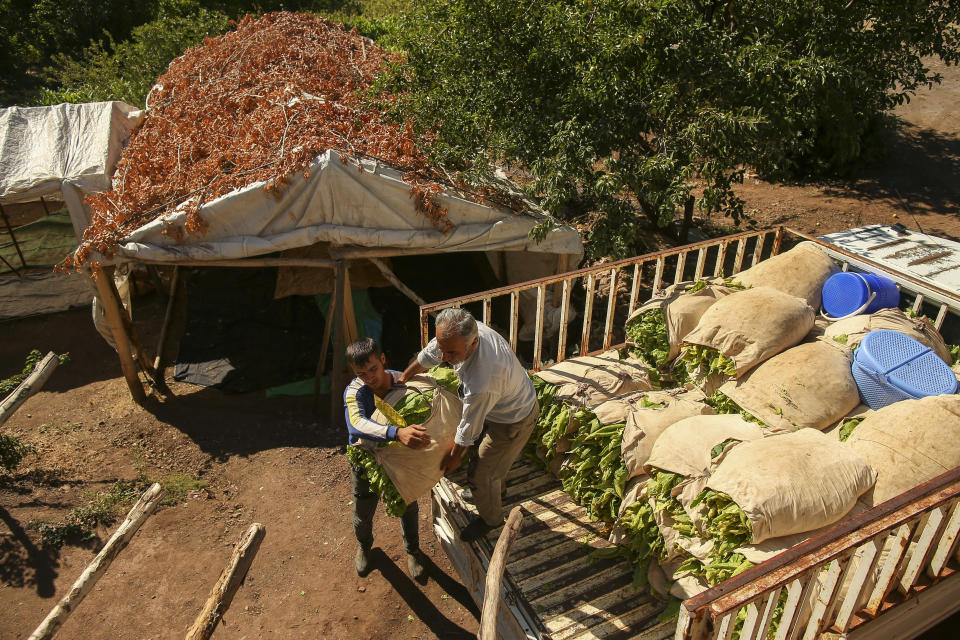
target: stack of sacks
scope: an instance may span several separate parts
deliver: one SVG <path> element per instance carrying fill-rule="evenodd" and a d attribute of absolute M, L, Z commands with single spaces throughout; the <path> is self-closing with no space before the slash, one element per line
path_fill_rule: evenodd
<path fill-rule="evenodd" d="M 877 472 L 877 481 L 873 489 L 861 498 L 860 503 L 865 508 L 873 507 L 960 465 L 960 395 L 951 394 L 899 401 L 869 414 L 850 433 L 845 445 L 864 457 Z"/>
<path fill-rule="evenodd" d="M 597 419 L 591 408 L 610 400 L 653 389 L 650 372 L 643 362 L 635 358 L 622 358 L 617 350 L 610 350 L 598 356 L 587 356 L 568 359 L 532 375 L 540 406 L 540 416 L 527 447 L 528 453 L 545 464 L 552 473 L 557 474 L 566 454 L 570 449 L 571 439 L 583 425 L 592 423 Z"/>
<path fill-rule="evenodd" d="M 727 382 L 717 391 L 769 427 L 789 431 L 801 428 L 827 429 L 860 404 L 859 392 L 851 371 L 853 357 L 851 351 L 831 341 L 815 341 L 797 345 L 763 362 L 740 379 Z"/>
<path fill-rule="evenodd" d="M 758 424 L 748 422 L 735 415 L 697 415 L 677 422 L 667 428 L 656 440 L 644 465 L 644 474 L 636 488 L 627 494 L 620 517 L 612 533 L 611 541 L 624 546 L 635 564 L 642 567 L 650 558 L 663 562 L 690 557 L 685 548 L 688 544 L 697 546 L 701 542 L 690 518 L 682 503 L 693 499 L 705 485 L 712 464 L 714 444 L 718 442 L 748 440 L 764 437 L 764 431 Z"/>
<path fill-rule="evenodd" d="M 696 328 L 684 338 L 680 358 L 686 367 L 691 379 L 709 396 L 726 380 L 741 377 L 758 364 L 799 343 L 813 327 L 815 315 L 813 308 L 804 300 L 769 287 L 761 286 L 731 294 L 719 300 L 704 312 Z"/>
<path fill-rule="evenodd" d="M 435 367 L 428 373 L 414 378 L 403 388 L 391 390 L 379 405 L 371 418 L 380 423 L 403 427 L 413 424 L 422 424 L 432 439 L 426 448 L 415 450 L 404 446 L 398 442 L 380 443 L 361 441 L 361 445 L 348 445 L 348 457 L 353 464 L 363 470 L 373 490 L 383 499 L 388 514 L 399 517 L 405 512 L 406 506 L 428 493 L 443 475 L 440 466 L 442 458 L 451 447 L 462 412 L 462 404 L 456 392 L 459 382 L 451 368 Z"/>
<path fill-rule="evenodd" d="M 668 428 L 657 441 L 646 466 L 650 477 L 618 521 L 615 541 L 628 549 L 636 563 L 654 557 L 673 582 L 671 593 L 680 597 L 690 596 L 788 548 L 844 518 L 853 508 L 858 497 L 870 489 L 877 477 L 864 458 L 838 441 L 811 428 L 779 435 L 734 415 L 689 417 Z"/>
<path fill-rule="evenodd" d="M 676 360 L 683 338 L 694 329 L 705 311 L 720 298 L 745 288 L 735 282 L 718 278 L 671 285 L 660 294 L 635 310 L 626 321 L 625 330 L 628 347 L 635 356 L 640 358 L 659 373 L 664 382 L 681 382 L 685 376 L 685 369 L 673 370 L 672 363 Z"/>

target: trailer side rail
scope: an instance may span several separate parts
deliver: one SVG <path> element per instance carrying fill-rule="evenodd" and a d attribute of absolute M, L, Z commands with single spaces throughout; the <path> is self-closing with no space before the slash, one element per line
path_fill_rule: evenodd
<path fill-rule="evenodd" d="M 520 320 L 520 295 L 525 292 L 536 292 L 537 305 L 531 369 L 537 370 L 544 366 L 545 322 L 548 294 L 560 309 L 558 344 L 551 362 L 559 362 L 574 354 L 581 355 L 600 352 L 619 345 L 614 341 L 623 328 L 614 322 L 617 309 L 624 311 L 622 302 L 627 301 L 626 314 L 632 313 L 639 303 L 652 297 L 670 284 L 712 276 L 721 277 L 731 276 L 780 251 L 784 226 L 756 231 L 750 231 L 534 280 L 420 306 L 421 347 L 429 341 L 430 315 L 446 308 L 477 304 L 482 311 L 476 315 L 485 323 L 491 324 L 494 303 L 509 301 L 509 324 L 505 333 L 513 351 L 517 351 Z M 571 296 L 577 284 L 582 284 L 585 297 L 575 310 L 572 306 Z M 569 335 L 571 320 L 574 316 L 581 321 L 580 337 Z M 593 321 L 605 312 L 602 332 L 594 336 Z M 605 296 L 598 295 L 598 287 L 605 290 Z"/>

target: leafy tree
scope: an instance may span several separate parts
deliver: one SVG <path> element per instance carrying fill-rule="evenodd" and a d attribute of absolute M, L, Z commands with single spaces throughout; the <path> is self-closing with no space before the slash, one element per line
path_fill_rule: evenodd
<path fill-rule="evenodd" d="M 229 28 L 229 19 L 225 14 L 198 7 L 191 7 L 181 4 L 165 7 L 156 19 L 134 28 L 129 39 L 116 43 L 108 33 L 106 43 L 98 41 L 90 45 L 78 60 L 62 54 L 55 58 L 53 67 L 48 71 L 50 79 L 62 87 L 56 90 L 43 89 L 36 102 L 43 104 L 105 100 L 119 100 L 142 106 L 149 91 L 159 75 L 163 73 L 171 60 L 207 37 L 221 34 Z"/>
<path fill-rule="evenodd" d="M 740 221 L 744 206 L 732 189 L 751 165 L 776 178 L 850 169 L 887 109 L 940 79 L 923 64 L 922 56 L 937 55 L 951 63 L 958 61 L 958 9 L 947 0 L 886 0 L 871 3 L 794 0 L 560 0 L 536 2 L 513 0 L 422 0 L 397 35 L 408 58 L 395 71 L 391 88 L 405 93 L 399 115 L 413 119 L 421 132 L 437 131 L 434 152 L 439 162 L 471 170 L 475 180 L 487 179 L 492 162 L 522 169 L 531 177 L 528 186 L 548 211 L 563 219 L 585 214 L 599 215 L 590 239 L 595 254 L 624 254 L 634 250 L 634 232 L 643 218 L 663 227 L 691 203 L 704 212 L 722 211 Z"/>

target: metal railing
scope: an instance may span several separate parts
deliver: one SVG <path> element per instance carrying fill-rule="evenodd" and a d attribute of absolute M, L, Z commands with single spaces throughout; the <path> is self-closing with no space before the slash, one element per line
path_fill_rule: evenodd
<path fill-rule="evenodd" d="M 904 603 L 956 573 L 958 534 L 960 530 L 960 468 L 956 468 L 785 552 L 682 603 L 675 640 L 698 640 L 706 638 L 730 638 L 739 625 L 739 640 L 767 639 L 784 640 L 812 640 L 825 630 L 844 634 Z M 930 620 L 914 620 L 914 628 L 919 634 Z M 950 612 L 948 605 L 936 613 L 942 615 Z"/>
<path fill-rule="evenodd" d="M 493 319 L 495 302 L 509 301 L 509 320 L 504 333 L 514 351 L 518 352 L 521 294 L 536 292 L 535 328 L 532 348 L 531 369 L 538 370 L 544 365 L 545 315 L 551 293 L 554 307 L 559 306 L 559 324 L 554 362 L 560 362 L 574 352 L 578 355 L 597 353 L 619 345 L 616 341 L 622 333 L 622 323 L 614 323 L 618 314 L 624 321 L 641 300 L 650 298 L 669 284 L 711 276 L 722 277 L 731 276 L 779 252 L 785 229 L 777 228 L 740 233 L 641 256 L 604 264 L 420 306 L 421 346 L 426 346 L 430 336 L 430 315 L 443 309 L 475 304 L 481 307 L 477 317 L 489 325 Z M 605 303 L 606 307 L 602 330 L 595 333 L 593 326 L 595 309 Z M 574 317 L 580 322 L 579 339 L 569 331 Z M 571 299 L 576 290 L 579 304 L 575 310 Z"/>

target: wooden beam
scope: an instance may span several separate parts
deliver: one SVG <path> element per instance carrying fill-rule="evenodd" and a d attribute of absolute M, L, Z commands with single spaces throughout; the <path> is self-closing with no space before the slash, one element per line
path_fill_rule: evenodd
<path fill-rule="evenodd" d="M 407 297 L 419 306 L 426 305 L 425 300 L 404 284 L 381 259 L 373 257 L 367 259 L 374 264 L 381 272 L 384 277 Z"/>
<path fill-rule="evenodd" d="M 136 259 L 130 261 L 150 265 L 209 267 L 311 267 L 334 268 L 336 262 L 332 259 L 316 258 L 246 258 L 241 259 L 213 260 L 209 261 L 195 260 L 184 260 L 178 259 L 169 261 Z"/>
<path fill-rule="evenodd" d="M 203 608 L 186 635 L 186 640 L 208 640 L 222 617 L 229 607 L 235 594 L 242 582 L 259 548 L 260 543 L 265 535 L 265 525 L 258 523 L 253 523 L 239 540 L 227 565 L 221 573 Z"/>
<path fill-rule="evenodd" d="M 9 417 L 31 396 L 39 390 L 49 378 L 61 361 L 52 350 L 37 364 L 27 378 L 23 380 L 17 388 L 0 403 L 0 425 L 4 424 Z"/>
<path fill-rule="evenodd" d="M 523 513 L 520 506 L 516 506 L 512 510 L 501 532 L 488 565 L 485 583 L 484 596 L 478 640 L 497 640 L 497 624 L 498 610 L 501 599 L 501 587 L 507 559 L 510 547 L 521 529 L 523 524 Z"/>
<path fill-rule="evenodd" d="M 30 636 L 28 640 L 46 640 L 52 637 L 105 572 L 116 557 L 126 546 L 132 537 L 150 514 L 154 511 L 165 492 L 158 483 L 154 483 L 141 497 L 103 548 L 87 567 L 64 597 Z"/>
<path fill-rule="evenodd" d="M 146 396 L 137 372 L 137 367 L 130 349 L 130 340 L 125 330 L 121 314 L 124 313 L 112 282 L 113 267 L 102 268 L 98 266 L 93 266 L 91 275 L 98 292 L 110 328 L 113 335 L 123 374 L 134 400 L 139 404 L 145 402 Z"/>
<path fill-rule="evenodd" d="M 24 268 L 28 267 L 20 246 L 15 236 L 12 225 L 2 205 L 0 205 L 0 212 L 7 228 L 9 234 L 23 266 Z"/>
<path fill-rule="evenodd" d="M 333 346 L 330 393 L 330 427 L 335 428 L 343 425 L 344 417 L 340 395 L 343 390 L 343 370 L 345 363 L 344 320 L 343 315 L 347 266 L 345 260 L 338 260 L 335 269 L 335 293 L 333 305 Z"/>

